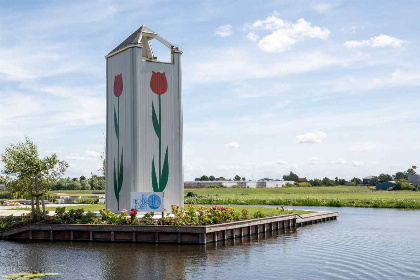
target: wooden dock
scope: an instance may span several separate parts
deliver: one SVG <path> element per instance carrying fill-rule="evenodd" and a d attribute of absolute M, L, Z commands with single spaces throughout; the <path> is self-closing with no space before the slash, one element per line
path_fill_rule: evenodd
<path fill-rule="evenodd" d="M 10 239 L 77 241 L 86 241 L 150 243 L 204 244 L 251 235 L 272 231 L 290 229 L 310 224 L 323 222 L 337 219 L 339 213 L 335 212 L 318 212 L 310 214 L 298 215 L 294 214 L 254 219 L 204 226 L 152 226 L 140 225 L 136 226 L 124 225 L 92 225 L 60 224 L 35 224 L 10 230 L 3 233 L 4 238 Z"/>

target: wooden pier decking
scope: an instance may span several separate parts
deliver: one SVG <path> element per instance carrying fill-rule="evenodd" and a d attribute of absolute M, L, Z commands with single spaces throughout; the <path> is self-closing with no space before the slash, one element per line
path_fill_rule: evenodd
<path fill-rule="evenodd" d="M 302 215 L 291 214 L 287 215 L 254 219 L 204 226 L 153 226 L 139 225 L 135 226 L 127 225 L 96 225 L 58 224 L 35 224 L 10 230 L 3 233 L 4 238 L 11 239 L 48 240 L 71 241 L 91 241 L 114 242 L 157 243 L 200 244 L 206 244 L 223 240 L 239 238 L 244 236 L 262 233 L 271 231 L 288 229 L 337 219 L 339 213 L 335 212 L 318 212 Z"/>

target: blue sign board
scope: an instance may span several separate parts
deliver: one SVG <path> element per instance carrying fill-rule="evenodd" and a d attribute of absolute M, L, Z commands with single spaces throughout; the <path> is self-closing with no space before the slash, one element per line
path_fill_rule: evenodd
<path fill-rule="evenodd" d="M 131 209 L 135 209 L 139 212 L 163 212 L 164 208 L 163 199 L 163 193 L 161 192 L 132 192 L 131 195 Z"/>

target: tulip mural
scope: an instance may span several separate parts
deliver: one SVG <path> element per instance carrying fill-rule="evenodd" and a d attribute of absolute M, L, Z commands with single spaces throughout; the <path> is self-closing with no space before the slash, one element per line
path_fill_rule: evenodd
<path fill-rule="evenodd" d="M 161 159 L 162 145 L 161 141 L 162 137 L 161 132 L 162 132 L 161 117 L 161 96 L 166 93 L 168 86 L 167 80 L 164 71 L 163 73 L 157 72 L 152 71 L 152 75 L 150 81 L 150 87 L 153 92 L 158 95 L 158 100 L 159 112 L 157 117 L 155 107 L 152 101 L 152 121 L 155 132 L 158 138 L 159 144 L 159 165 L 158 167 L 159 177 L 157 177 L 154 159 L 154 157 L 152 161 L 152 186 L 154 192 L 163 192 L 166 187 L 168 180 L 169 175 L 168 152 L 168 147 L 166 147 L 164 162 L 162 168 Z"/>
<path fill-rule="evenodd" d="M 123 89 L 123 83 L 122 74 L 120 74 L 115 76 L 114 81 L 114 94 L 117 99 L 117 108 L 118 114 L 114 107 L 114 126 L 117 139 L 117 166 L 115 163 L 115 157 L 114 160 L 113 175 L 114 187 L 114 191 L 117 202 L 118 208 L 119 211 L 119 195 L 122 187 L 123 181 L 123 147 L 121 153 L 121 159 L 119 154 L 120 150 L 119 141 L 119 122 L 120 118 L 119 113 L 119 97 L 121 96 Z"/>

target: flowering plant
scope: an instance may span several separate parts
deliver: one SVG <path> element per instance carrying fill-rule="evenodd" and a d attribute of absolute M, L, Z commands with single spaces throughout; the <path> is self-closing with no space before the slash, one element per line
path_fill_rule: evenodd
<path fill-rule="evenodd" d="M 131 209 L 130 214 L 130 223 L 132 224 L 136 222 L 137 210 L 135 209 Z"/>

